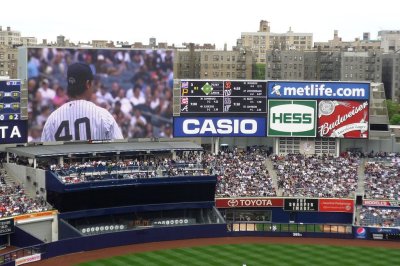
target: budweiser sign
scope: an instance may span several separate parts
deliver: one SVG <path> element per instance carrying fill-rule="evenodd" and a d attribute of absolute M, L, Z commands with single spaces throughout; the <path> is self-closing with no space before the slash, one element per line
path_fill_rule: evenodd
<path fill-rule="evenodd" d="M 348 138 L 368 138 L 368 130 L 369 110 L 368 101 L 320 101 L 318 107 L 318 135 L 321 137 Z"/>

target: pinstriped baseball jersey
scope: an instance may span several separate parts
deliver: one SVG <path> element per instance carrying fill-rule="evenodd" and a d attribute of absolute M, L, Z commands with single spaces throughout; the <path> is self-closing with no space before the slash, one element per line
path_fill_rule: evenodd
<path fill-rule="evenodd" d="M 77 100 L 66 103 L 52 113 L 46 122 L 42 133 L 41 142 L 56 141 L 87 140 L 99 140 L 122 139 L 123 137 L 120 129 L 113 116 L 105 109 L 100 107 L 89 101 L 83 100 Z"/>

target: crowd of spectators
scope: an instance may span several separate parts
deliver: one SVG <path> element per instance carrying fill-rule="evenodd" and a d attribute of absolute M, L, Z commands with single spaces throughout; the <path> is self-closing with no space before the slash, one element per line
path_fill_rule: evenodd
<path fill-rule="evenodd" d="M 39 212 L 48 210 L 47 204 L 43 197 L 39 196 L 35 198 L 31 198 L 27 196 L 24 190 L 22 185 L 15 182 L 8 184 L 5 178 L 6 173 L 3 168 L 0 171 L 0 218 L 19 215 L 29 213 Z"/>
<path fill-rule="evenodd" d="M 282 196 L 295 197 L 331 197 L 346 198 L 352 196 L 351 194 L 356 190 L 358 178 L 357 171 L 359 164 L 359 158 L 348 154 L 342 157 L 335 157 L 327 155 L 323 156 L 307 156 L 300 154 L 289 154 L 284 156 L 275 155 L 271 157 L 276 172 L 278 177 L 278 188 L 283 190 Z"/>
<path fill-rule="evenodd" d="M 362 226 L 387 227 L 400 227 L 400 209 L 396 208 L 385 208 L 367 207 L 363 207 L 360 212 L 360 216 L 359 225 Z"/>
<path fill-rule="evenodd" d="M 64 183 L 75 183 L 116 178 L 125 178 L 129 179 L 146 178 L 179 176 L 198 175 L 202 175 L 206 174 L 205 170 L 202 164 L 200 155 L 196 152 L 187 152 L 189 153 L 180 154 L 173 158 L 170 156 L 162 156 L 146 158 L 134 158 L 122 160 L 91 160 L 83 162 L 68 163 L 64 163 L 63 166 L 54 164 L 50 166 L 50 170 L 55 172 Z"/>
<path fill-rule="evenodd" d="M 240 151 L 234 147 L 234 149 L 216 154 L 207 153 L 203 158 L 204 166 L 208 169 L 207 171 L 218 176 L 218 179 L 216 189 L 216 197 L 247 197 L 276 196 L 276 192 L 272 184 L 272 179 L 268 172 L 266 165 L 267 153 L 265 150 L 258 148 L 252 148 L 246 151 Z"/>
<path fill-rule="evenodd" d="M 29 130 L 28 134 L 29 140 L 35 142 L 40 141 L 42 129 L 46 120 L 53 111 L 68 101 L 66 76 L 68 67 L 71 63 L 80 62 L 88 64 L 91 68 L 95 76 L 94 83 L 94 92 L 92 96 L 92 102 L 108 110 L 115 118 L 122 131 L 124 138 L 155 137 L 172 137 L 172 100 L 173 72 L 173 52 L 168 50 L 149 50 L 71 49 L 47 48 L 33 48 L 28 50 L 28 102 Z"/>
<path fill-rule="evenodd" d="M 366 162 L 365 167 L 365 197 L 371 199 L 383 199 L 396 200 L 400 199 L 400 155 L 396 154 L 376 154 L 376 156 L 370 159 Z"/>

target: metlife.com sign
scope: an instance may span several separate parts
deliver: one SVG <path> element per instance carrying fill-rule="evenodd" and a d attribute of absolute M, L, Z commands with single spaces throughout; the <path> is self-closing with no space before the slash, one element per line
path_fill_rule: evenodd
<path fill-rule="evenodd" d="M 266 134 L 266 118 L 262 117 L 206 117 L 174 117 L 174 131 L 173 133 L 174 137 L 264 137 Z"/>
<path fill-rule="evenodd" d="M 276 81 L 269 81 L 267 86 L 268 94 L 268 98 L 273 99 L 322 99 L 327 100 L 331 99 L 348 100 L 369 100 L 370 83 L 357 83 L 335 82 L 298 82 Z"/>

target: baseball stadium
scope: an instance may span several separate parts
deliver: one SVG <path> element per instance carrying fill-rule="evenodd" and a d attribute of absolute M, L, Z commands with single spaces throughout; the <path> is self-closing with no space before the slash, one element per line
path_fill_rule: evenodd
<path fill-rule="evenodd" d="M 33 47 L 19 47 L 19 79 L 0 81 L 1 154 L 0 181 L 0 265 L 249 265 L 396 265 L 400 260 L 400 155 L 397 140 L 398 129 L 390 126 L 385 102 L 385 89 L 382 83 L 356 82 L 262 80 L 225 80 L 173 79 L 174 55 L 172 50 L 100 49 Z M 117 127 L 103 127 L 110 132 L 101 136 L 122 136 L 122 138 L 93 137 L 97 126 L 86 117 L 79 117 L 79 109 L 53 117 L 53 112 L 63 106 L 73 108 L 72 85 L 81 84 L 87 99 L 78 99 L 105 109 Z M 67 67 L 75 62 L 86 65 L 90 72 L 80 84 L 80 74 L 71 74 Z M 50 116 L 53 124 L 55 141 L 43 141 L 44 127 Z"/>

